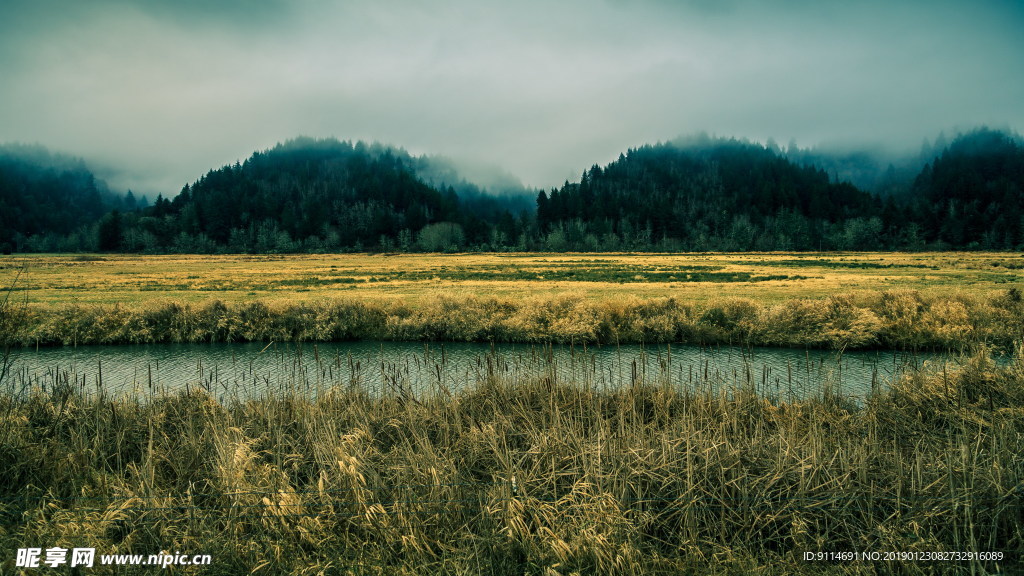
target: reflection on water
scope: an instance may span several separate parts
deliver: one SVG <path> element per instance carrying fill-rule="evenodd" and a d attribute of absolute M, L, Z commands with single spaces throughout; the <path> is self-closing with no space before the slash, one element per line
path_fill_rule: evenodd
<path fill-rule="evenodd" d="M 491 377 L 511 381 L 544 376 L 597 389 L 612 389 L 641 383 L 699 390 L 747 387 L 782 401 L 820 392 L 826 386 L 839 394 L 857 397 L 889 384 L 904 371 L 917 369 L 926 362 L 946 360 L 946 355 L 893 352 L 838 352 L 766 348 L 646 346 L 578 347 L 566 346 L 359 342 L 296 345 L 254 343 L 190 345 L 107 346 L 14 351 L 5 388 L 18 392 L 69 384 L 87 391 L 142 395 L 187 387 L 201 387 L 220 397 L 250 397 L 292 391 L 315 396 L 333 387 L 358 387 L 377 395 L 426 395 L 449 392 Z"/>

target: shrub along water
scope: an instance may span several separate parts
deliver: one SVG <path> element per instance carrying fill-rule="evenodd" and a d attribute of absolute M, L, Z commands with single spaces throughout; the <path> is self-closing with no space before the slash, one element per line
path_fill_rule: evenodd
<path fill-rule="evenodd" d="M 200 389 L 172 394 L 111 396 L 86 390 L 56 370 L 46 390 L 7 380 L 0 406 L 0 549 L 11 551 L 26 546 L 95 547 L 98 553 L 156 553 L 159 549 L 212 555 L 214 565 L 202 567 L 202 574 L 573 574 L 757 573 L 762 574 L 989 573 L 1019 569 L 1024 555 L 1024 445 L 1024 360 L 1019 352 L 1014 363 L 999 367 L 979 353 L 961 367 L 916 374 L 856 405 L 824 389 L 813 398 L 791 403 L 772 402 L 746 386 L 720 391 L 671 388 L 664 382 L 639 380 L 624 390 L 596 390 L 551 374 L 517 382 L 490 370 L 462 391 L 374 396 L 358 389 L 332 390 L 316 398 L 280 393 L 252 399 L 215 400 Z M 1002 552 L 1003 560 L 928 562 L 807 562 L 807 551 Z M 222 329 L 207 319 L 211 308 L 177 310 L 168 322 L 189 335 Z M 624 312 L 636 318 L 683 310 L 663 302 Z M 577 303 L 569 300 L 533 312 L 532 321 Z M 244 313 L 228 314 L 223 328 L 229 335 Z M 732 321 L 739 307 L 723 305 L 721 319 Z M 660 325 L 652 320 L 629 325 L 657 332 Z M 244 308 L 249 318 L 265 318 L 259 308 Z"/>
<path fill-rule="evenodd" d="M 258 300 L 234 304 L 212 301 L 200 304 L 159 301 L 145 305 L 33 306 L 0 310 L 0 342 L 27 345 L 65 345 L 179 342 L 398 340 L 593 343 L 659 343 L 759 345 L 841 349 L 874 348 L 965 350 L 978 342 L 1005 348 L 1024 336 L 1024 303 L 1016 289 L 987 299 L 963 296 L 927 297 L 909 289 L 854 295 L 840 294 L 821 299 L 795 299 L 773 304 L 735 298 L 697 305 L 670 298 L 596 300 L 572 293 L 532 297 L 518 300 L 455 294 L 440 294 L 424 298 L 414 305 L 395 299 L 268 303 Z"/>

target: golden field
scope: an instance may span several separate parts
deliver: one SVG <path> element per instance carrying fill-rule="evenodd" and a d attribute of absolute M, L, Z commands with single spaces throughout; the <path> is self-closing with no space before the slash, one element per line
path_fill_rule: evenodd
<path fill-rule="evenodd" d="M 0 343 L 29 345 L 130 344 L 186 342 L 393 340 L 417 341 L 728 344 L 840 349 L 865 348 L 963 350 L 981 344 L 1007 349 L 1024 336 L 1024 296 L 1018 286 L 1024 256 L 991 253 L 845 254 L 535 254 L 208 256 L 32 256 L 3 259 L 0 282 L 9 289 L 0 308 Z"/>
<path fill-rule="evenodd" d="M 838 292 L 858 294 L 897 289 L 915 290 L 926 296 L 954 293 L 984 297 L 1018 284 L 1024 276 L 1024 254 L 972 253 L 800 253 L 660 254 L 404 254 L 149 256 L 26 255 L 0 257 L 0 287 L 15 286 L 12 297 L 34 304 L 131 304 L 166 299 L 182 302 L 200 302 L 215 299 L 230 303 L 252 300 L 314 301 L 325 298 L 367 301 L 382 298 L 399 298 L 413 304 L 437 293 L 518 298 L 528 296 L 571 293 L 590 299 L 613 300 L 628 295 L 642 298 L 667 297 L 697 303 L 726 298 L 748 298 L 767 304 L 795 298 L 821 298 Z"/>

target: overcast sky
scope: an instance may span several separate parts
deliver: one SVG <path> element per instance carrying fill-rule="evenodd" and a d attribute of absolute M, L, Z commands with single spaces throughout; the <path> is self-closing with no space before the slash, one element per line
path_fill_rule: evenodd
<path fill-rule="evenodd" d="M 113 184 L 145 193 L 172 194 L 207 171 L 298 135 L 377 141 L 424 153 L 499 165 L 532 186 L 551 188 L 595 163 L 604 164 L 629 147 L 699 132 L 810 145 L 828 142 L 877 143 L 915 148 L 942 130 L 986 125 L 1024 129 L 1024 4 L 1018 1 L 646 0 L 490 1 L 160 0 L 6 0 L 0 4 L 0 142 L 37 143 L 124 171 L 107 175 Z"/>

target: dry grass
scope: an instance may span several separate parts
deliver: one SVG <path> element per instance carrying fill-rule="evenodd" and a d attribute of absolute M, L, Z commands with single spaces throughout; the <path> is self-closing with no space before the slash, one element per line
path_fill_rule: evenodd
<path fill-rule="evenodd" d="M 21 304 L 17 321 L 0 321 L 0 339 L 31 344 L 61 344 L 262 340 L 421 339 L 429 340 L 730 343 L 841 348 L 845 347 L 958 348 L 980 341 L 1006 346 L 1024 334 L 1018 288 L 1024 257 L 997 253 L 828 253 L 734 254 L 471 254 L 187 256 L 17 256 L 0 259 L 0 285 L 13 286 L 12 299 Z"/>
<path fill-rule="evenodd" d="M 658 382 L 636 382 L 628 390 L 598 391 L 550 376 L 528 381 L 507 381 L 494 369 L 458 394 L 377 398 L 355 390 L 338 390 L 315 399 L 286 395 L 218 403 L 201 391 L 149 398 L 89 396 L 71 385 L 0 396 L 0 462 L 7 480 L 0 488 L 0 548 L 9 551 L 27 545 L 90 546 L 101 552 L 151 552 L 164 549 L 213 554 L 214 563 L 197 574 L 545 574 L 935 574 L 1009 573 L 1021 568 L 1024 485 L 1024 366 L 1018 353 L 1016 364 L 999 368 L 979 354 L 962 368 L 914 376 L 856 406 L 826 393 L 797 403 L 775 404 L 743 388 L 726 391 L 677 390 Z M 997 551 L 1006 554 L 1005 562 L 811 563 L 802 561 L 804 551 Z"/>
<path fill-rule="evenodd" d="M 40 305 L 138 303 L 162 298 L 183 303 L 217 299 L 230 303 L 255 299 L 294 302 L 334 298 L 364 301 L 397 298 L 413 304 L 442 290 L 494 297 L 546 296 L 571 291 L 597 301 L 618 300 L 626 296 L 675 298 L 696 304 L 720 298 L 746 298 L 762 303 L 775 303 L 795 298 L 823 298 L 837 291 L 866 295 L 892 289 L 913 289 L 927 296 L 956 292 L 971 297 L 985 297 L 1019 283 L 1024 257 L 1003 253 L 743 253 L 739 254 L 467 254 L 183 256 L 8 256 L 0 258 L 0 286 L 7 286 L 18 270 L 26 270 L 17 293 Z"/>
<path fill-rule="evenodd" d="M 414 304 L 398 299 L 367 300 L 325 299 L 310 301 L 257 300 L 229 303 L 216 300 L 197 303 L 158 300 L 145 304 L 107 304 L 11 307 L 0 322 L 0 343 L 31 345 L 63 345 L 228 342 L 259 341 L 267 342 L 368 340 L 508 342 L 727 344 L 842 349 L 871 348 L 965 350 L 980 342 L 1006 349 L 1024 336 L 1024 299 L 1013 290 L 985 298 L 964 295 L 928 296 L 916 291 L 895 290 L 872 294 L 839 294 L 817 299 L 796 298 L 774 304 L 734 297 L 691 304 L 674 298 L 643 298 L 632 296 L 596 301 L 579 292 L 504 298 L 453 292 L 424 295 Z"/>

